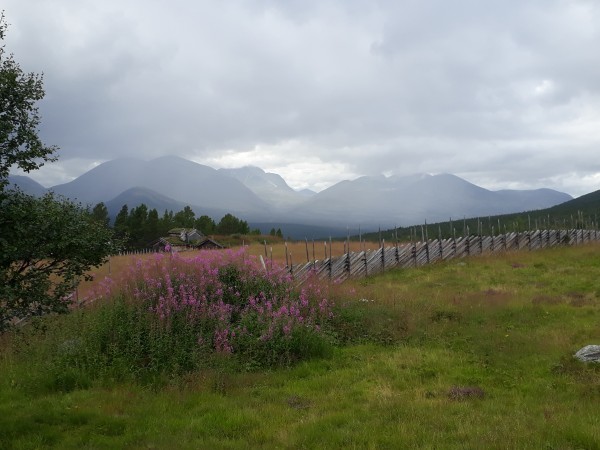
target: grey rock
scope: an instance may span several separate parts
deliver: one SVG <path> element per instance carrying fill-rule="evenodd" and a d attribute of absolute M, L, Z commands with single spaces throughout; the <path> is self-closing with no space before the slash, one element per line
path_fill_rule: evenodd
<path fill-rule="evenodd" d="M 600 345 L 587 345 L 575 353 L 574 357 L 584 362 L 600 362 Z"/>

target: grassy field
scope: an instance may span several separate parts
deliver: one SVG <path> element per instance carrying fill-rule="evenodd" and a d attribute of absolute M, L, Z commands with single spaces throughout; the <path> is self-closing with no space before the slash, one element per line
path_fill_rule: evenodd
<path fill-rule="evenodd" d="M 422 268 L 398 271 L 330 287 L 330 296 L 339 304 L 335 324 L 337 344 L 329 357 L 304 362 L 290 368 L 248 372 L 219 369 L 209 369 L 172 380 L 159 387 L 103 380 L 78 389 L 53 383 L 36 375 L 45 362 L 27 360 L 27 342 L 4 335 L 0 357 L 0 448 L 476 448 L 589 449 L 600 448 L 600 365 L 587 365 L 573 361 L 572 354 L 586 344 L 600 344 L 600 245 L 588 245 L 575 248 L 559 248 L 451 261 Z M 126 260 L 111 260 L 111 272 L 118 272 Z M 60 327 L 70 316 L 52 322 Z"/>

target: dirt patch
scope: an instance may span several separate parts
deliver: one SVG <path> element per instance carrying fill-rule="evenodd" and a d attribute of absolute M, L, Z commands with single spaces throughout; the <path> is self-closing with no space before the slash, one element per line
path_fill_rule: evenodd
<path fill-rule="evenodd" d="M 448 392 L 448 396 L 451 400 L 460 401 L 471 399 L 482 399 L 485 397 L 485 393 L 483 389 L 477 386 L 453 386 Z"/>
<path fill-rule="evenodd" d="M 442 322 L 460 322 L 462 316 L 459 312 L 455 311 L 445 310 L 436 311 L 430 316 L 430 320 L 435 323 Z"/>
<path fill-rule="evenodd" d="M 575 307 L 582 307 L 591 304 L 591 303 L 588 299 L 582 298 L 580 299 L 573 299 L 569 301 L 569 305 Z"/>
<path fill-rule="evenodd" d="M 582 307 L 590 304 L 591 303 L 590 299 L 587 298 L 586 295 L 580 292 L 570 292 L 566 294 L 566 295 L 569 300 L 569 305 L 575 307 Z"/>
<path fill-rule="evenodd" d="M 472 303 L 476 302 L 482 305 L 489 306 L 502 306 L 511 301 L 512 295 L 508 292 L 491 288 L 486 290 L 478 292 L 467 293 L 463 298 L 458 300 L 463 300 L 468 303 Z M 456 301 L 453 303 L 457 304 L 460 302 Z"/>
<path fill-rule="evenodd" d="M 493 296 L 501 296 L 506 294 L 505 292 L 491 288 L 484 291 L 483 290 L 483 295 L 484 293 L 486 297 Z"/>
<path fill-rule="evenodd" d="M 554 305 L 562 303 L 562 299 L 558 296 L 544 295 L 537 295 L 539 296 L 535 296 L 532 300 L 532 304 L 535 305 Z"/>
<path fill-rule="evenodd" d="M 300 410 L 307 409 L 310 407 L 310 403 L 308 400 L 298 396 L 295 395 L 288 397 L 287 402 L 288 406 L 294 409 Z"/>
<path fill-rule="evenodd" d="M 490 288 L 482 292 L 485 300 L 486 304 L 495 306 L 499 306 L 504 304 L 508 302 L 511 298 L 510 294 L 504 291 L 493 289 Z"/>

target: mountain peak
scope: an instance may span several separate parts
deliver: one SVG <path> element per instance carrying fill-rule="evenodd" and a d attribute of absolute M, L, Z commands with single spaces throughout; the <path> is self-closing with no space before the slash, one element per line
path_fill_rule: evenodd
<path fill-rule="evenodd" d="M 510 213 L 553 206 L 571 198 L 565 194 L 547 189 L 531 191 L 491 191 L 475 185 L 455 175 L 444 173 L 435 175 L 419 174 L 387 177 L 383 175 L 367 176 L 340 182 L 318 193 L 293 190 L 279 174 L 266 172 L 261 168 L 251 165 L 235 169 L 215 169 L 177 156 L 168 155 L 146 161 L 130 158 L 122 158 L 101 164 L 73 181 L 53 188 L 56 193 L 90 204 L 109 201 L 126 192 L 117 202 L 127 198 L 133 202 L 141 198 L 163 205 L 175 202 L 195 206 L 195 212 L 203 214 L 212 210 L 215 214 L 225 211 L 249 221 L 341 226 L 356 225 L 368 226 L 411 225 L 428 221 L 446 220 L 450 217 L 471 217 Z"/>

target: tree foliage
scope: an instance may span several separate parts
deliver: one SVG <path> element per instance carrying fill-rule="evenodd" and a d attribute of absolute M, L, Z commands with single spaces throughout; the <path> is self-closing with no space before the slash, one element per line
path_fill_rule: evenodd
<path fill-rule="evenodd" d="M 280 228 L 279 227 L 276 231 L 275 228 L 272 228 L 269 233 L 271 236 L 283 238 L 283 234 Z"/>
<path fill-rule="evenodd" d="M 99 202 L 101 203 L 96 204 L 92 210 L 91 215 L 92 213 L 92 218 L 103 224 L 104 226 L 109 227 L 110 219 L 107 207 L 103 202 Z"/>
<path fill-rule="evenodd" d="M 113 249 L 112 232 L 101 223 L 95 220 L 89 212 L 79 205 L 63 199 L 58 200 L 50 193 L 41 198 L 34 198 L 16 190 L 2 194 L 0 201 L 1 212 L 0 219 L 0 331 L 6 329 L 14 320 L 54 312 L 66 312 L 71 302 L 69 296 L 79 282 L 93 266 L 101 265 Z"/>
<path fill-rule="evenodd" d="M 185 206 L 184 209 L 176 213 L 173 218 L 175 227 L 184 228 L 194 228 L 195 214 L 193 210 L 192 210 L 190 206 Z"/>
<path fill-rule="evenodd" d="M 236 217 L 229 213 L 224 216 L 216 226 L 216 230 L 217 234 L 228 235 L 236 233 L 243 234 L 248 234 L 250 231 L 250 229 L 247 222 Z"/>
<path fill-rule="evenodd" d="M 16 166 L 27 172 L 39 168 L 46 161 L 54 161 L 57 147 L 44 145 L 38 136 L 38 130 L 40 119 L 36 102 L 44 98 L 43 81 L 43 76 L 32 73 L 24 73 L 11 54 L 6 57 L 4 44 L 0 48 L 0 189 L 7 185 L 9 172 L 12 166 Z M 0 40 L 4 40 L 7 26 L 3 12 L 0 16 Z"/>
<path fill-rule="evenodd" d="M 194 221 L 194 227 L 201 232 L 206 235 L 210 235 L 215 233 L 216 224 L 214 220 L 210 217 L 206 215 L 202 215 Z"/>
<path fill-rule="evenodd" d="M 131 209 L 127 205 L 123 205 L 115 219 L 114 226 L 115 235 L 122 240 L 128 249 L 140 249 L 147 248 L 159 238 L 167 235 L 168 231 L 174 228 L 194 228 L 206 235 L 218 234 L 223 235 L 238 234 L 250 234 L 250 229 L 248 223 L 230 214 L 226 214 L 217 224 L 211 217 L 205 215 L 195 218 L 195 212 L 188 206 L 175 213 L 165 210 L 161 218 L 156 209 L 150 209 L 143 203 Z M 261 230 L 256 230 L 252 232 L 259 235 Z"/>
<path fill-rule="evenodd" d="M 75 203 L 46 194 L 42 199 L 27 195 L 18 190 L 7 190 L 9 170 L 15 166 L 27 172 L 39 168 L 45 161 L 54 161 L 57 147 L 44 145 L 37 134 L 40 120 L 36 103 L 44 97 L 42 76 L 33 73 L 25 74 L 14 60 L 12 55 L 5 56 L 4 46 L 0 46 L 0 332 L 5 330 L 15 322 L 28 317 L 53 312 L 67 312 L 71 301 L 69 295 L 91 267 L 102 264 L 113 248 L 111 231 L 102 222 L 94 219 L 92 214 L 100 216 L 104 213 L 101 206 L 92 213 Z M 3 12 L 0 16 L 0 40 L 4 40 L 6 25 Z"/>

